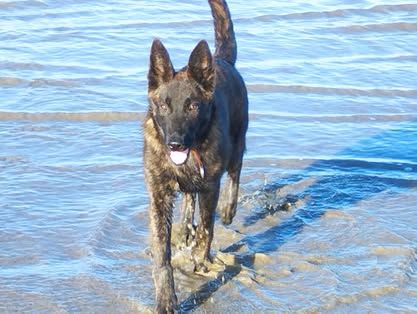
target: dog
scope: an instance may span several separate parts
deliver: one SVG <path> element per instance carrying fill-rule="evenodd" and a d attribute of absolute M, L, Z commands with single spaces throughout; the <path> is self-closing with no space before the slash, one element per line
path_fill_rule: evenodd
<path fill-rule="evenodd" d="M 171 237 L 172 215 L 175 198 L 178 192 L 183 192 L 183 224 L 181 230 L 181 239 L 188 246 L 194 233 L 195 244 L 192 248 L 192 255 L 197 269 L 205 271 L 210 262 L 210 248 L 212 240 L 216 209 L 218 205 L 221 219 L 224 224 L 230 224 L 236 212 L 239 183 L 243 156 L 246 148 L 245 139 L 248 123 L 248 103 L 247 92 L 244 81 L 235 67 L 237 48 L 232 20 L 225 0 L 208 0 L 214 21 L 215 37 L 215 52 L 213 56 L 206 41 L 201 40 L 192 51 L 187 65 L 178 71 L 174 69 L 167 50 L 157 38 L 153 41 L 150 54 L 150 63 L 148 75 L 148 92 L 149 108 L 143 125 L 144 133 L 144 173 L 150 200 L 149 211 L 151 235 L 151 246 L 157 313 L 173 313 L 177 305 L 171 261 Z M 194 219 L 194 208 L 197 201 L 200 213 L 200 221 L 195 231 L 190 229 Z M 227 179 L 220 193 L 220 186 L 222 175 L 227 171 Z"/>

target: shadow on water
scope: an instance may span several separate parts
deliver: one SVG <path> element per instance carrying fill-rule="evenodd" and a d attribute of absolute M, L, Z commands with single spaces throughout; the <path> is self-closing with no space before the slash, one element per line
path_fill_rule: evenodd
<path fill-rule="evenodd" d="M 298 174 L 283 179 L 278 183 L 273 183 L 266 186 L 252 195 L 243 197 L 255 199 L 265 199 L 262 205 L 254 209 L 254 213 L 244 219 L 244 226 L 249 226 L 284 209 L 287 202 L 296 203 L 298 198 L 306 200 L 296 207 L 290 217 L 264 231 L 254 234 L 249 234 L 222 250 L 223 253 L 231 253 L 236 255 L 237 266 L 228 266 L 214 278 L 205 283 L 179 305 L 179 313 L 185 313 L 196 309 L 211 297 L 211 295 L 241 272 L 242 267 L 253 268 L 255 260 L 255 253 L 270 253 L 276 251 L 295 236 L 302 232 L 303 228 L 321 217 L 329 210 L 342 210 L 384 191 L 391 190 L 395 192 L 401 189 L 417 188 L 417 123 L 401 123 L 400 127 L 382 132 L 374 136 L 360 141 L 353 147 L 344 150 L 337 154 L 333 160 L 319 160 L 314 162 Z M 279 193 L 286 190 L 292 191 L 291 187 L 295 186 L 301 182 L 313 178 L 312 183 L 296 195 Z M 238 253 L 242 246 L 246 248 L 248 253 Z M 344 156 L 355 156 L 353 160 Z"/>

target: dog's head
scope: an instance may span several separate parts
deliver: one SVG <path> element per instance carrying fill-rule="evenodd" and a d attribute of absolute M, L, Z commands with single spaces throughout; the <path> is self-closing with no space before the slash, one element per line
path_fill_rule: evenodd
<path fill-rule="evenodd" d="M 149 110 L 156 126 L 161 135 L 173 162 L 178 165 L 183 164 L 187 159 L 190 151 L 206 132 L 213 108 L 212 102 L 215 82 L 215 73 L 212 56 L 206 41 L 200 41 L 191 53 L 187 66 L 177 72 L 173 68 L 168 52 L 159 40 L 154 40 L 151 50 L 148 78 L 148 84 Z"/>

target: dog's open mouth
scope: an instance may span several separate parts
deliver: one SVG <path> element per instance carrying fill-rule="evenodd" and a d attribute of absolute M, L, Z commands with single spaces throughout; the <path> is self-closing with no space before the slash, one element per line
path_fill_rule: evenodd
<path fill-rule="evenodd" d="M 190 149 L 185 147 L 181 145 L 169 145 L 170 153 L 170 157 L 174 164 L 179 165 L 185 163 L 188 157 Z"/>

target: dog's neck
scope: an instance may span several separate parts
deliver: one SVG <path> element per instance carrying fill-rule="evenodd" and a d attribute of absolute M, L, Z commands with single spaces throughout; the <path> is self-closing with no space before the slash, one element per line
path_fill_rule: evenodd
<path fill-rule="evenodd" d="M 211 101 L 209 105 L 211 106 L 211 112 L 209 118 L 206 122 L 204 126 L 203 125 L 196 137 L 197 141 L 197 146 L 201 146 L 205 141 L 207 138 L 210 131 L 210 128 L 213 127 L 214 123 L 213 122 L 215 116 L 216 108 L 214 101 Z"/>
<path fill-rule="evenodd" d="M 204 165 L 202 161 L 201 157 L 199 153 L 196 149 L 191 149 L 191 152 L 198 166 L 199 170 L 199 172 L 202 178 L 204 178 L 205 174 Z"/>

